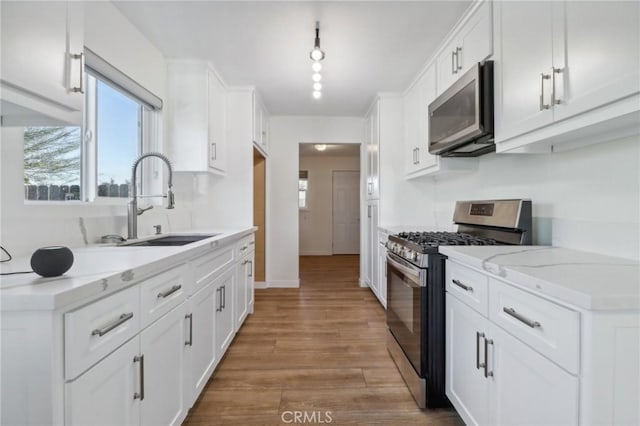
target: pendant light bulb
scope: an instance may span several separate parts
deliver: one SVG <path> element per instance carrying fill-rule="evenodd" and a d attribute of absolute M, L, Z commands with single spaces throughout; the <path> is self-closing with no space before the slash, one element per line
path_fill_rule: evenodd
<path fill-rule="evenodd" d="M 317 61 L 312 64 L 312 69 L 314 72 L 318 72 L 322 70 L 322 64 L 319 62 Z"/>
<path fill-rule="evenodd" d="M 322 84 L 318 82 L 317 82 L 313 84 L 313 87 L 314 91 L 320 91 L 322 88 Z"/>
<path fill-rule="evenodd" d="M 313 98 L 316 99 L 320 99 L 322 97 L 322 93 L 319 91 L 314 91 L 313 94 Z"/>
<path fill-rule="evenodd" d="M 316 82 L 320 82 L 322 80 L 322 76 L 321 74 L 316 72 L 312 76 L 313 81 Z"/>
<path fill-rule="evenodd" d="M 314 47 L 310 54 L 311 59 L 315 61 L 320 61 L 324 59 L 325 55 L 324 50 L 323 52 L 320 48 L 319 25 L 319 21 L 316 21 L 315 38 L 314 43 Z"/>

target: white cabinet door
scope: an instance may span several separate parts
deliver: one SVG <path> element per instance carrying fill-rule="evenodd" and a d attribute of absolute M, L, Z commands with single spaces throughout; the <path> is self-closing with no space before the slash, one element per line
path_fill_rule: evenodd
<path fill-rule="evenodd" d="M 554 66 L 563 71 L 555 77 L 559 92 L 556 97 L 561 103 L 554 108 L 554 119 L 559 120 L 640 92 L 640 3 L 636 1 L 611 3 L 604 1 L 582 2 L 566 1 L 560 13 L 564 12 L 564 33 L 566 38 L 564 46 L 554 45 Z"/>
<path fill-rule="evenodd" d="M 489 353 L 489 368 L 493 375 L 490 379 L 492 383 L 492 393 L 491 420 L 488 424 L 499 425 L 513 425 L 520 424 L 545 426 L 550 425 L 578 425 L 578 379 L 544 357 L 497 326 L 493 325 L 488 333 L 492 342 Z"/>
<path fill-rule="evenodd" d="M 254 297 L 255 290 L 254 286 L 255 282 L 254 270 L 255 266 L 255 251 L 249 257 L 249 272 L 247 284 L 247 299 L 248 313 L 253 313 L 254 309 L 255 295 Z"/>
<path fill-rule="evenodd" d="M 447 396 L 467 425 L 489 425 L 490 382 L 484 375 L 484 369 L 482 365 L 486 360 L 484 356 L 484 339 L 490 325 L 487 320 L 451 295 L 446 294 L 446 360 L 445 387 Z"/>
<path fill-rule="evenodd" d="M 219 360 L 226 351 L 234 336 L 233 298 L 236 276 L 235 269 L 231 268 L 214 281 L 216 301 L 216 317 L 215 321 L 216 331 L 216 355 Z"/>
<path fill-rule="evenodd" d="M 436 97 L 436 70 L 434 66 L 430 66 L 427 70 L 419 82 L 418 123 L 417 165 L 418 170 L 422 170 L 438 165 L 438 157 L 429 153 L 428 146 L 429 133 L 428 110 L 428 106 Z"/>
<path fill-rule="evenodd" d="M 485 1 L 474 13 L 467 23 L 463 27 L 460 32 L 458 46 L 458 56 L 457 60 L 458 76 L 462 75 L 472 68 L 477 63 L 483 61 L 493 54 L 492 20 L 492 1 Z"/>
<path fill-rule="evenodd" d="M 459 76 L 460 76 L 457 63 L 458 45 L 458 39 L 454 37 L 438 56 L 436 60 L 437 74 L 437 95 L 441 94 L 454 83 Z"/>
<path fill-rule="evenodd" d="M 186 407 L 191 407 L 206 384 L 212 373 L 216 364 L 215 322 L 216 318 L 215 311 L 215 285 L 211 284 L 206 286 L 193 295 L 187 303 L 187 336 L 185 343 L 187 352 L 185 367 L 185 391 Z"/>
<path fill-rule="evenodd" d="M 65 385 L 66 395 L 65 424 L 71 426 L 100 425 L 109 426 L 116 425 L 131 426 L 138 425 L 140 420 L 140 409 L 141 401 L 133 397 L 140 389 L 139 363 L 134 361 L 135 357 L 139 355 L 139 338 L 134 338 L 125 344 L 76 380 Z"/>
<path fill-rule="evenodd" d="M 368 262 L 370 281 L 370 285 L 375 294 L 378 299 L 381 299 L 380 292 L 379 269 L 378 246 L 378 201 L 374 200 L 368 204 L 368 231 L 367 229 L 369 244 Z"/>
<path fill-rule="evenodd" d="M 379 241 L 378 250 L 378 264 L 379 298 L 383 306 L 386 310 L 387 302 L 387 273 L 386 254 L 387 250 Z"/>
<path fill-rule="evenodd" d="M 420 88 L 419 83 L 416 83 L 403 99 L 404 119 L 404 135 L 405 165 L 405 173 L 410 174 L 417 170 L 419 162 L 418 157 L 420 119 L 419 120 L 420 106 Z"/>
<path fill-rule="evenodd" d="M 80 91 L 83 86 L 83 70 L 84 30 L 83 7 L 82 2 L 46 2 L 42 1 L 26 2 L 1 2 L 1 77 L 3 85 L 2 98 L 21 104 L 24 96 L 25 103 L 21 106 L 38 108 L 37 102 L 44 101 L 42 113 L 48 114 L 52 109 L 57 109 L 64 120 L 73 120 L 68 123 L 81 125 L 83 101 L 83 95 Z M 23 96 L 13 97 L 15 90 Z"/>
<path fill-rule="evenodd" d="M 222 171 L 226 171 L 226 95 L 224 87 L 216 75 L 211 71 L 207 72 L 208 84 L 208 103 L 209 107 L 208 116 L 209 167 L 215 170 Z"/>
<path fill-rule="evenodd" d="M 185 399 L 183 394 L 184 376 L 185 335 L 185 304 L 182 304 L 140 333 L 140 347 L 141 353 L 144 358 L 144 377 L 143 381 L 144 389 L 144 396 L 141 402 L 140 424 L 149 426 L 164 425 L 180 425 L 186 416 Z"/>
<path fill-rule="evenodd" d="M 367 200 L 374 200 L 379 198 L 379 163 L 380 129 L 380 103 L 378 99 L 371 110 L 370 121 L 371 128 L 370 133 L 371 137 L 367 146 Z"/>
<path fill-rule="evenodd" d="M 495 105 L 496 111 L 496 140 L 503 140 L 551 123 L 553 119 L 552 107 L 550 107 L 552 86 L 551 81 L 553 36 L 552 27 L 552 8 L 548 2 L 524 1 L 522 2 L 499 2 L 496 6 L 496 24 L 499 29 L 499 64 L 497 68 Z"/>
<path fill-rule="evenodd" d="M 243 323 L 247 315 L 248 309 L 248 300 L 247 296 L 249 281 L 250 279 L 249 274 L 252 268 L 251 261 L 248 257 L 244 257 L 236 266 L 236 281 L 233 293 L 234 307 L 234 329 L 237 333 Z"/>

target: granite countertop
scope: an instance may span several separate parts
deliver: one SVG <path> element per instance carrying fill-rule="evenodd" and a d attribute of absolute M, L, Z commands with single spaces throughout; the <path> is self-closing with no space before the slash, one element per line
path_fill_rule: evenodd
<path fill-rule="evenodd" d="M 245 228 L 218 230 L 202 230 L 165 234 L 169 235 L 192 234 L 219 234 L 215 236 L 182 246 L 139 247 L 133 246 L 97 245 L 71 249 L 74 255 L 74 264 L 64 275 L 57 277 L 45 278 L 33 273 L 0 277 L 0 311 L 31 310 L 52 310 L 84 300 L 88 300 L 111 293 L 126 287 L 133 281 L 152 276 L 172 266 L 177 265 L 211 249 L 255 232 L 255 226 Z M 4 273 L 31 270 L 29 257 L 22 257 L 1 265 L 0 271 Z"/>
<path fill-rule="evenodd" d="M 390 235 L 395 234 L 402 232 L 445 232 L 443 231 L 455 232 L 456 228 L 456 224 L 451 224 L 448 226 L 422 225 L 392 225 L 384 224 L 378 226 L 378 230 L 386 233 Z"/>
<path fill-rule="evenodd" d="M 640 262 L 628 259 L 611 257 L 592 253 L 557 247 L 541 246 L 441 246 L 440 251 L 452 260 L 479 269 L 496 277 L 574 306 L 590 310 L 640 310 Z"/>

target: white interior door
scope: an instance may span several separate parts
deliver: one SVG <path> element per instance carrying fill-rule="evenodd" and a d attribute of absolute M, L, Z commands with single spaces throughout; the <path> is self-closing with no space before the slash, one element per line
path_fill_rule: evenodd
<path fill-rule="evenodd" d="M 332 210 L 333 222 L 333 254 L 358 254 L 360 247 L 360 196 L 359 192 L 360 178 L 360 173 L 357 171 L 333 171 L 333 178 L 332 191 L 333 197 Z"/>

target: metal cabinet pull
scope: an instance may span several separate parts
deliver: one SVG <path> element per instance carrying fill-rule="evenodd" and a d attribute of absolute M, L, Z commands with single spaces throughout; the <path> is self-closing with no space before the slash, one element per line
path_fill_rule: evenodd
<path fill-rule="evenodd" d="M 372 182 L 368 182 L 367 185 L 368 190 L 368 194 L 372 194 L 373 187 L 373 183 Z"/>
<path fill-rule="evenodd" d="M 139 355 L 141 356 L 135 356 L 133 360 L 135 362 L 139 362 L 139 368 L 140 388 L 140 393 L 136 392 L 133 397 L 135 401 L 135 399 L 145 400 L 144 399 L 144 355 Z"/>
<path fill-rule="evenodd" d="M 161 292 L 157 294 L 157 298 L 165 298 L 181 289 L 182 287 L 182 285 L 174 285 L 169 289 L 163 292 Z"/>
<path fill-rule="evenodd" d="M 525 317 L 521 314 L 517 312 L 512 308 L 508 308 L 504 307 L 503 310 L 505 313 L 513 317 L 523 323 L 532 328 L 537 328 L 542 326 L 539 322 L 531 320 Z"/>
<path fill-rule="evenodd" d="M 552 67 L 552 83 L 551 104 L 554 105 L 558 105 L 562 103 L 562 100 L 558 99 L 556 96 L 556 74 L 561 74 L 563 71 L 563 69 L 559 68 Z"/>
<path fill-rule="evenodd" d="M 185 319 L 189 319 L 189 340 L 185 342 L 185 346 L 192 346 L 193 344 L 193 314 L 191 313 L 185 315 Z"/>
<path fill-rule="evenodd" d="M 485 337 L 484 344 L 484 365 L 483 363 L 484 370 L 484 378 L 493 377 L 493 372 L 489 372 L 488 369 L 488 346 L 489 344 L 493 345 L 493 340 L 491 339 L 486 339 Z"/>
<path fill-rule="evenodd" d="M 71 59 L 75 59 L 79 60 L 79 87 L 70 87 L 70 91 L 74 93 L 79 93 L 84 94 L 84 78 L 83 74 L 84 70 L 84 53 L 82 52 L 78 54 L 70 54 Z"/>
<path fill-rule="evenodd" d="M 484 338 L 485 334 L 480 332 L 476 332 L 476 368 L 479 369 L 485 366 L 484 365 L 480 363 L 480 338 Z"/>
<path fill-rule="evenodd" d="M 218 307 L 216 308 L 216 312 L 221 312 L 222 310 L 222 288 L 220 287 L 216 289 L 216 291 L 219 295 L 218 300 Z"/>
<path fill-rule="evenodd" d="M 253 277 L 253 261 L 249 261 L 250 269 L 248 276 L 251 277 Z"/>
<path fill-rule="evenodd" d="M 462 69 L 462 67 L 460 64 L 460 54 L 462 51 L 462 47 L 456 47 L 456 74 L 457 72 L 457 71 Z"/>
<path fill-rule="evenodd" d="M 453 278 L 452 283 L 465 290 L 466 291 L 474 292 L 473 291 L 473 287 L 464 284 L 460 281 L 456 279 L 454 279 Z"/>
<path fill-rule="evenodd" d="M 211 146 L 212 150 L 211 155 L 211 160 L 213 161 L 217 160 L 217 143 L 211 142 Z"/>
<path fill-rule="evenodd" d="M 240 250 L 240 252 L 243 252 L 248 249 L 248 245 L 243 246 Z"/>
<path fill-rule="evenodd" d="M 116 319 L 102 327 L 92 331 L 91 335 L 94 336 L 96 335 L 100 337 L 106 334 L 119 326 L 129 320 L 133 318 L 133 311 L 128 313 L 123 313 Z"/>
<path fill-rule="evenodd" d="M 456 74 L 457 73 L 457 69 L 456 68 L 454 56 L 456 55 L 456 51 L 452 51 L 451 56 L 451 70 L 452 74 Z"/>
<path fill-rule="evenodd" d="M 221 287 L 222 291 L 222 303 L 221 308 L 224 309 L 226 308 L 226 285 L 224 285 Z"/>
<path fill-rule="evenodd" d="M 371 205 L 368 205 L 367 208 L 367 217 L 370 218 L 371 218 Z"/>
<path fill-rule="evenodd" d="M 542 111 L 550 108 L 550 105 L 544 103 L 544 81 L 549 79 L 552 77 L 551 76 L 547 74 L 541 73 L 541 86 L 540 99 L 540 103 L 539 110 Z"/>
<path fill-rule="evenodd" d="M 418 147 L 414 148 L 416 149 L 416 164 L 419 164 L 420 162 L 420 148 Z"/>

